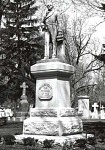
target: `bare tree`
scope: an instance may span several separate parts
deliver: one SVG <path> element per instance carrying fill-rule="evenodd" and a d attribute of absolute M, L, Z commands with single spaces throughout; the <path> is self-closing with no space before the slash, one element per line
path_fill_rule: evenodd
<path fill-rule="evenodd" d="M 75 72 L 71 79 L 72 91 L 75 101 L 75 97 L 79 94 L 90 94 L 93 89 L 93 86 L 94 88 L 96 84 L 94 76 L 94 72 L 95 72 L 102 69 L 103 68 L 103 64 L 102 63 L 100 64 L 95 58 L 92 54 L 94 53 L 95 54 L 98 50 L 99 52 L 99 46 L 100 44 L 98 40 L 94 39 L 93 41 L 92 36 L 94 33 L 96 28 L 100 23 L 100 22 L 94 25 L 95 26 L 90 26 L 87 31 L 86 28 L 86 19 L 89 19 L 88 16 L 86 18 L 84 13 L 84 18 L 78 18 L 72 21 L 72 24 L 69 32 L 67 32 L 67 36 L 66 41 L 68 44 L 68 53 L 70 58 L 70 62 L 75 68 Z"/>

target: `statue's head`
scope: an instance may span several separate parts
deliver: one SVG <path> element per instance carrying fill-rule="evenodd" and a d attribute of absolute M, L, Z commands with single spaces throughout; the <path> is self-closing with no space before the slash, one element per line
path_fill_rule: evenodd
<path fill-rule="evenodd" d="M 51 10 L 55 7 L 51 4 L 53 3 L 51 3 L 47 4 L 48 11 L 49 10 Z"/>

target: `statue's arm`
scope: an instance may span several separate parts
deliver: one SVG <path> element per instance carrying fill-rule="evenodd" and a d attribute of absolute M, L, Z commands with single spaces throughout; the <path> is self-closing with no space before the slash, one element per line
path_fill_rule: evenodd
<path fill-rule="evenodd" d="M 56 24 L 58 27 L 59 23 L 58 18 L 58 14 L 56 14 L 55 19 Z"/>
<path fill-rule="evenodd" d="M 47 17 L 47 12 L 46 12 L 43 17 L 40 25 L 40 28 L 42 31 L 46 29 L 46 18 L 47 20 L 46 15 Z"/>
<path fill-rule="evenodd" d="M 46 21 L 46 14 L 45 14 L 42 20 L 42 21 L 45 25 Z"/>

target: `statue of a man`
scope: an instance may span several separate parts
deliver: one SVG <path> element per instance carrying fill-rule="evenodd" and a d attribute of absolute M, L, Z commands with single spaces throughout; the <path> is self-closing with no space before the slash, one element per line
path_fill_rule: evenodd
<path fill-rule="evenodd" d="M 56 51 L 57 46 L 56 41 L 57 34 L 58 24 L 58 15 L 56 10 L 55 12 L 53 5 L 49 4 L 48 6 L 47 4 L 47 9 L 48 9 L 45 16 L 44 17 L 43 22 L 45 26 L 45 30 L 48 31 L 50 39 L 51 44 L 52 42 L 52 46 L 53 52 L 52 57 L 55 58 L 57 54 L 57 49 Z"/>

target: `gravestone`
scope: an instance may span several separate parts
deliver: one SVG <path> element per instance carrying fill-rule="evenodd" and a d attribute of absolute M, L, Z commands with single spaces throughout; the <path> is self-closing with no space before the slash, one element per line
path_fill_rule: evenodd
<path fill-rule="evenodd" d="M 99 114 L 97 108 L 100 106 L 96 103 L 95 102 L 92 106 L 94 109 L 93 113 L 91 113 L 92 115 L 92 119 L 99 119 Z"/>
<path fill-rule="evenodd" d="M 0 118 L 5 117 L 6 117 L 6 115 L 4 109 L 0 108 Z"/>
<path fill-rule="evenodd" d="M 81 113 L 82 114 L 82 118 L 87 119 L 91 118 L 90 117 L 89 103 L 89 96 L 85 95 L 86 96 L 78 96 L 78 113 Z"/>
<path fill-rule="evenodd" d="M 28 87 L 24 81 L 23 84 L 19 87 L 23 88 L 21 98 L 20 104 L 19 108 L 20 106 L 20 111 L 24 112 L 28 112 L 29 106 L 26 93 L 26 90 Z"/>
<path fill-rule="evenodd" d="M 105 107 L 102 105 L 100 112 L 100 119 L 105 119 L 105 110 L 104 112 Z"/>
<path fill-rule="evenodd" d="M 5 109 L 4 109 L 6 117 L 12 117 L 13 115 L 13 111 L 9 108 Z"/>
<path fill-rule="evenodd" d="M 28 117 L 29 109 L 29 104 L 27 99 L 26 90 L 28 87 L 24 81 L 23 83 L 20 87 L 22 88 L 22 94 L 20 100 L 18 111 L 16 113 L 16 120 L 18 120 L 22 121 Z"/>
<path fill-rule="evenodd" d="M 78 116 L 78 115 L 77 111 L 73 108 L 71 108 L 70 91 L 70 77 L 74 72 L 74 68 L 72 65 L 65 63 L 67 62 L 62 61 L 62 57 L 59 57 L 57 51 L 57 47 L 55 49 L 55 45 L 57 46 L 57 43 L 52 43 L 54 44 L 52 58 L 49 58 L 49 43 L 48 45 L 49 39 L 49 37 L 46 32 L 45 34 L 47 37 L 45 40 L 45 50 L 44 59 L 38 61 L 35 65 L 31 66 L 31 72 L 34 76 L 36 79 L 36 97 L 35 108 L 31 108 L 30 114 L 30 118 L 24 120 L 23 129 L 23 134 L 26 135 L 31 135 L 53 136 L 72 135 L 70 134 L 82 133 L 83 129 L 82 121 Z M 64 46 L 61 46 L 61 54 L 59 55 L 65 55 L 65 51 Z M 60 45 L 64 44 L 63 40 Z M 48 32 L 50 31 L 45 30 Z"/>
<path fill-rule="evenodd" d="M 7 119 L 4 108 L 0 108 L 0 125 L 2 125 L 6 124 L 7 120 Z"/>

